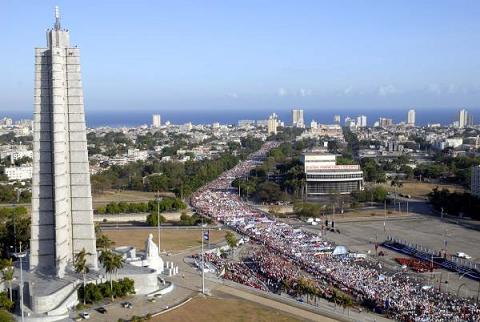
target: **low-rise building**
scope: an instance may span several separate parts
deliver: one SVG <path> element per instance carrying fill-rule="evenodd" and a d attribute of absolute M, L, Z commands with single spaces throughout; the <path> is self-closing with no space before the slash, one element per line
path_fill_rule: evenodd
<path fill-rule="evenodd" d="M 19 181 L 28 180 L 32 179 L 32 166 L 30 165 L 24 165 L 26 166 L 12 167 L 5 168 L 5 173 L 8 178 L 9 181 Z"/>
<path fill-rule="evenodd" d="M 311 197 L 315 197 L 332 194 L 348 194 L 356 191 L 363 190 L 364 186 L 363 173 L 359 165 L 336 165 L 336 155 L 326 153 L 313 151 L 314 152 L 307 152 L 302 155 L 302 161 L 304 165 L 304 169 L 306 181 L 305 190 L 307 198 Z"/>

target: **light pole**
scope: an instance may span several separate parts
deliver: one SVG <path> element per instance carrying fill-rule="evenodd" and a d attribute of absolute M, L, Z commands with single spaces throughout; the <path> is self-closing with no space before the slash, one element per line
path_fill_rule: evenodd
<path fill-rule="evenodd" d="M 21 321 L 24 322 L 24 309 L 23 290 L 23 268 L 22 263 L 23 259 L 26 255 L 26 252 L 22 252 L 22 244 L 20 240 L 19 247 L 20 252 L 16 253 L 15 254 L 16 257 L 19 258 L 20 264 L 20 303 L 21 317 Z"/>
<path fill-rule="evenodd" d="M 16 231 L 16 212 L 17 214 L 16 208 L 19 202 L 21 193 L 20 189 L 16 188 L 15 190 L 16 194 L 15 205 L 14 203 L 13 220 L 14 239 L 14 251 L 16 254 L 17 250 L 17 246 Z"/>
<path fill-rule="evenodd" d="M 202 241 L 201 245 L 202 263 L 201 267 L 202 271 L 202 294 L 205 295 L 205 269 L 204 250 L 204 232 L 203 215 L 201 223 L 202 227 L 201 232 L 202 232 L 201 241 Z"/>
<path fill-rule="evenodd" d="M 158 243 L 158 247 L 159 255 L 161 255 L 161 246 L 160 241 L 161 243 L 160 232 L 160 211 L 159 206 L 162 199 L 159 194 L 159 192 L 157 192 L 156 200 L 157 204 L 157 227 Z"/>

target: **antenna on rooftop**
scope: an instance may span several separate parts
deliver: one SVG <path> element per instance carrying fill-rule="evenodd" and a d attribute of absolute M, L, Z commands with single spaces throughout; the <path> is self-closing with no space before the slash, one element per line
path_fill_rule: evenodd
<path fill-rule="evenodd" d="M 60 25 L 60 11 L 58 6 L 55 6 L 55 30 L 60 30 L 61 26 Z"/>

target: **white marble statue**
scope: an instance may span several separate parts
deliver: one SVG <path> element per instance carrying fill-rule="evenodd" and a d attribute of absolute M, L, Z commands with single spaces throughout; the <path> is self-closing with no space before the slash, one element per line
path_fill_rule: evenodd
<path fill-rule="evenodd" d="M 153 234 L 150 233 L 147 240 L 145 242 L 145 258 L 147 259 L 154 258 L 158 258 L 159 256 L 159 252 L 158 247 L 153 241 Z"/>

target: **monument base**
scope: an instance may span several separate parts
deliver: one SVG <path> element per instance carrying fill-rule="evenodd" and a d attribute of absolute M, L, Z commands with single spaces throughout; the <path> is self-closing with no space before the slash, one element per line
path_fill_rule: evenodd
<path fill-rule="evenodd" d="M 60 278 L 38 274 L 24 270 L 23 274 L 24 288 L 23 286 L 24 316 L 24 320 L 33 322 L 40 321 L 45 322 L 66 320 L 79 302 L 78 294 L 78 290 L 83 284 L 83 276 L 74 272 L 69 270 L 64 277 Z M 146 295 L 159 290 L 158 272 L 154 269 L 134 266 L 126 263 L 123 268 L 119 269 L 117 274 L 115 274 L 114 279 L 131 278 L 134 282 L 136 295 Z M 109 277 L 103 269 L 96 271 L 91 271 L 86 277 L 87 283 L 101 283 L 109 281 Z M 15 279 L 13 287 L 17 290 L 18 297 L 15 299 L 16 303 L 20 303 L 20 272 L 17 268 L 15 274 Z M 19 304 L 16 313 L 16 319 L 21 320 L 20 305 Z"/>

